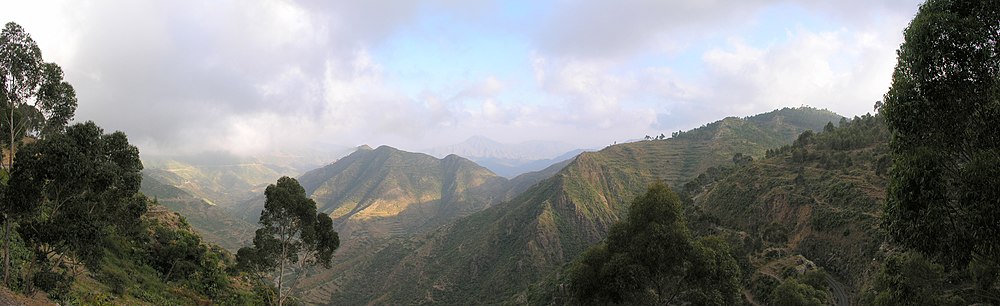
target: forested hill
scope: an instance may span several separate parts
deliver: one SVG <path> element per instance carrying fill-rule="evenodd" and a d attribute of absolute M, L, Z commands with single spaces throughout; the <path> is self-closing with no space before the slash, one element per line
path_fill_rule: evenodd
<path fill-rule="evenodd" d="M 890 161 L 888 153 L 889 134 L 881 117 L 867 115 L 840 123 L 840 127 L 829 126 L 819 133 L 804 132 L 793 144 L 767 151 L 766 158 L 732 167 L 712 168 L 680 189 L 694 226 L 702 234 L 733 233 L 731 243 L 739 260 L 749 265 L 744 273 L 745 283 L 757 302 L 767 304 L 776 286 L 798 276 L 806 263 L 813 263 L 833 277 L 814 289 L 821 291 L 832 290 L 830 298 L 839 302 L 855 301 L 885 254 L 878 228 L 878 219 L 885 199 Z"/>
<path fill-rule="evenodd" d="M 731 163 L 736 153 L 762 157 L 767 149 L 790 143 L 801 131 L 821 129 L 827 122 L 839 122 L 841 117 L 828 111 L 805 108 L 779 110 L 747 118 L 727 118 L 665 140 L 643 141 L 612 146 L 598 152 L 583 153 L 552 177 L 541 181 L 512 200 L 446 225 L 426 237 L 421 236 L 385 249 L 373 256 L 351 262 L 354 273 L 344 273 L 319 291 L 332 293 L 331 300 L 311 295 L 318 302 L 334 300 L 357 304 L 375 300 L 390 303 L 416 303 L 423 302 L 456 303 L 509 302 L 524 301 L 531 287 L 604 237 L 609 225 L 620 218 L 630 200 L 654 181 L 662 180 L 676 187 L 710 167 Z"/>

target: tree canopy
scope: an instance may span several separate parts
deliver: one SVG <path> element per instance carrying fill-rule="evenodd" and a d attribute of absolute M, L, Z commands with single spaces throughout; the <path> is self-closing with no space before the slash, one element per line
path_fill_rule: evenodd
<path fill-rule="evenodd" d="M 10 152 L 14 152 L 15 145 L 25 136 L 43 136 L 61 131 L 66 124 L 72 119 L 77 106 L 77 101 L 74 88 L 65 81 L 62 69 L 57 64 L 44 61 L 40 49 L 30 35 L 19 25 L 13 22 L 8 22 L 0 33 L 0 88 L 0 134 L 3 142 Z"/>
<path fill-rule="evenodd" d="M 679 199 L 670 189 L 661 183 L 656 183 L 633 202 L 626 219 L 613 225 L 606 240 L 585 252 L 571 270 L 571 288 L 577 300 L 587 304 L 670 304 L 681 300 L 697 304 L 736 304 L 739 300 L 739 268 L 724 240 L 714 237 L 693 239 L 683 218 Z"/>
<path fill-rule="evenodd" d="M 1000 48 L 1000 0 L 973 1 L 930 0 L 923 4 L 905 32 L 905 41 L 898 50 L 898 62 L 881 111 L 892 134 L 891 145 L 893 163 L 885 213 L 885 227 L 892 238 L 903 246 L 916 249 L 952 266 L 962 266 L 978 255 L 996 262 L 1000 255 L 1000 190 L 1000 98 Z"/>
<path fill-rule="evenodd" d="M 146 210 L 145 199 L 138 195 L 142 167 L 136 147 L 129 144 L 125 134 L 119 132 L 104 134 L 102 129 L 90 121 L 68 127 L 65 132 L 24 146 L 18 153 L 7 191 L 7 204 L 2 209 L 8 216 L 17 216 L 20 221 L 19 234 L 40 254 L 70 254 L 92 267 L 99 263 L 103 249 L 102 239 L 112 231 L 123 234 L 136 231 L 138 226 L 137 220 Z"/>
<path fill-rule="evenodd" d="M 294 178 L 282 177 L 274 184 L 269 185 L 265 191 L 265 206 L 258 223 L 263 227 L 257 230 L 251 247 L 245 247 L 238 250 L 237 260 L 242 270 L 260 275 L 262 278 L 272 272 L 277 272 L 277 304 L 282 305 L 287 295 L 283 290 L 286 271 L 293 264 L 298 264 L 298 268 L 302 269 L 310 265 L 320 265 L 329 269 L 333 253 L 339 246 L 339 237 L 333 229 L 332 222 L 329 216 L 323 213 L 317 213 L 315 202 L 307 197 L 303 188 Z"/>

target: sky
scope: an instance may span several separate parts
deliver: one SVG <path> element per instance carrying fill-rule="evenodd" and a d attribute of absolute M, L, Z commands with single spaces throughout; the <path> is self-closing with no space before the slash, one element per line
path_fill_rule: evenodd
<path fill-rule="evenodd" d="M 542 1 L 380 0 L 354 1 L 288 0 L 66 1 L 0 1 L 0 22 L 20 23 L 39 45 L 45 60 L 61 64 L 80 101 L 75 122 L 91 120 L 108 130 L 123 130 L 144 154 L 193 154 L 207 150 L 247 155 L 369 144 L 415 150 L 457 143 L 477 134 L 503 142 L 558 141 L 589 148 L 696 127 L 729 116 L 747 116 L 784 107 L 809 106 L 828 109 L 848 117 L 869 113 L 888 88 L 902 34 L 921 2 L 908 0 L 779 1 L 775 0 Z"/>

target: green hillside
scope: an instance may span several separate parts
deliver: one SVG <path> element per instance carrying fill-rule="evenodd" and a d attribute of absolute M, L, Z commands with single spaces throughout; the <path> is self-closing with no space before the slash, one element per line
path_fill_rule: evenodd
<path fill-rule="evenodd" d="M 252 239 L 256 224 L 232 216 L 231 212 L 215 205 L 212 205 L 182 189 L 163 183 L 144 173 L 141 184 L 140 191 L 147 196 L 154 199 L 160 204 L 184 216 L 191 227 L 209 242 L 223 247 L 231 251 L 235 251 L 247 241 Z"/>
<path fill-rule="evenodd" d="M 792 145 L 770 150 L 765 158 L 744 166 L 712 169 L 683 187 L 683 194 L 689 196 L 689 209 L 701 223 L 700 228 L 706 232 L 728 231 L 741 233 L 739 243 L 743 258 L 754 265 L 748 278 L 753 281 L 750 287 L 757 286 L 765 279 L 779 280 L 788 276 L 780 267 L 792 257 L 811 262 L 834 276 L 831 286 L 840 286 L 846 289 L 840 299 L 854 299 L 877 265 L 875 260 L 884 257 L 880 250 L 882 240 L 877 229 L 888 182 L 888 132 L 880 118 L 866 115 L 818 134 L 805 133 Z"/>
<path fill-rule="evenodd" d="M 239 274 L 229 275 L 235 264 L 233 255 L 217 246 L 203 241 L 179 214 L 154 203 L 150 203 L 147 211 L 142 218 L 142 228 L 145 233 L 143 240 L 132 240 L 121 237 L 112 237 L 105 245 L 103 260 L 98 269 L 85 271 L 79 275 L 68 292 L 62 294 L 59 299 L 69 305 L 147 305 L 264 304 L 265 300 L 263 293 L 270 289 L 265 285 Z M 54 292 L 49 291 L 48 296 L 53 298 Z"/>
<path fill-rule="evenodd" d="M 332 295 L 330 299 L 313 298 L 317 302 L 334 301 L 352 304 L 372 301 L 388 303 L 417 303 L 432 302 L 450 304 L 511 302 L 527 302 L 529 288 L 573 259 L 588 247 L 604 237 L 610 224 L 618 220 L 629 201 L 653 182 L 661 180 L 674 187 L 692 179 L 710 167 L 731 163 L 735 153 L 763 156 L 767 149 L 790 143 L 801 131 L 821 129 L 826 123 L 839 121 L 841 117 L 831 112 L 806 108 L 780 110 L 747 118 L 727 118 L 665 140 L 643 141 L 611 146 L 600 151 L 581 154 L 555 175 L 538 183 L 513 199 L 439 228 L 431 234 L 404 241 L 398 241 L 373 255 L 351 261 L 350 273 L 344 273 L 320 291 Z"/>

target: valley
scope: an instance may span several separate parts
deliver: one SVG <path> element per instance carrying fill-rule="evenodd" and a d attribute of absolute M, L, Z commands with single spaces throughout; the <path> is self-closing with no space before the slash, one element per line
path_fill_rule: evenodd
<path fill-rule="evenodd" d="M 1000 304 L 1000 27 L 1000 0 L 802 1 L 701 2 L 697 1 L 246 1 L 232 2 L 3 2 L 0 7 L 0 200 L 0 305 L 993 305 Z"/>
<path fill-rule="evenodd" d="M 450 155 L 440 159 L 428 155 L 401 151 L 384 145 L 373 149 L 365 146 L 327 166 L 300 174 L 299 180 L 320 211 L 330 214 L 344 242 L 334 259 L 333 269 L 309 271 L 297 292 L 309 303 L 365 303 L 376 300 L 386 303 L 468 303 L 475 300 L 496 303 L 520 303 L 552 298 L 550 289 L 558 285 L 560 271 L 585 249 L 603 238 L 611 224 L 620 219 L 631 199 L 653 182 L 661 181 L 678 189 L 699 179 L 699 174 L 732 164 L 736 153 L 763 160 L 767 152 L 789 145 L 805 130 L 819 131 L 830 122 L 847 122 L 832 112 L 807 108 L 788 108 L 745 118 L 726 118 L 663 140 L 652 140 L 613 145 L 596 152 L 587 152 L 543 170 L 506 179 L 462 157 Z M 233 215 L 206 217 L 202 219 L 227 220 L 233 224 L 253 224 L 263 205 L 260 195 L 224 210 Z M 733 201 L 714 200 L 709 193 L 693 195 L 699 208 L 706 213 L 722 214 L 744 220 L 735 212 L 720 212 L 712 203 Z M 730 230 L 753 233 L 761 224 L 719 223 Z M 796 245 L 804 236 L 795 231 L 795 245 L 786 252 L 801 254 L 805 248 Z M 841 269 L 842 263 L 826 257 L 822 263 L 832 265 L 830 269 Z M 220 239 L 247 241 L 246 230 L 241 237 L 231 235 Z M 188 217 L 195 228 L 200 228 L 198 218 Z M 769 194 L 763 191 L 746 191 L 738 194 Z M 194 215 L 210 213 L 187 209 Z M 747 216 L 754 220 L 769 220 L 773 217 L 762 218 Z M 793 219 L 774 219 L 788 224 Z M 810 256 L 823 252 L 811 249 Z M 855 233 L 863 234 L 863 224 Z M 212 234 L 213 229 L 198 229 Z"/>

